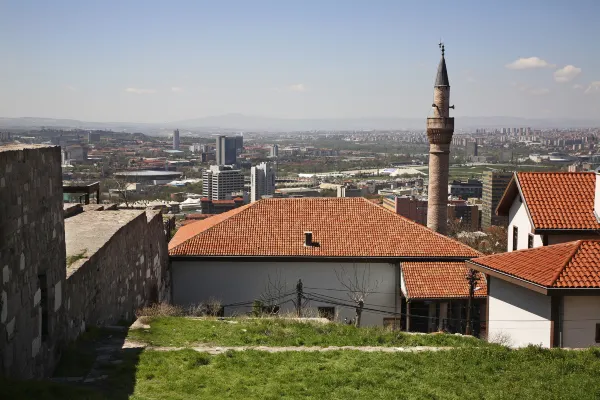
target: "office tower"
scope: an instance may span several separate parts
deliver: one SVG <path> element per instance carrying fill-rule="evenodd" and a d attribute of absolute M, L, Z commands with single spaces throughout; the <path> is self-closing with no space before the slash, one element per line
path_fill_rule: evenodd
<path fill-rule="evenodd" d="M 496 209 L 501 198 L 512 177 L 512 172 L 501 171 L 497 170 L 490 171 L 484 171 L 483 176 L 482 215 L 482 228 L 487 228 L 491 226 L 506 226 L 508 221 L 506 216 L 500 216 L 496 215 Z"/>
<path fill-rule="evenodd" d="M 216 161 L 217 165 L 232 165 L 236 164 L 237 160 L 237 151 L 236 146 L 238 143 L 236 137 L 218 136 L 216 143 Z"/>
<path fill-rule="evenodd" d="M 278 146 L 279 145 L 275 144 L 271 146 L 270 151 L 270 157 L 273 158 L 277 158 L 278 156 Z"/>
<path fill-rule="evenodd" d="M 429 156 L 429 177 L 427 227 L 444 235 L 447 230 L 447 211 L 450 144 L 454 130 L 454 118 L 449 117 L 450 101 L 450 88 L 444 53 L 444 45 L 440 44 L 442 55 L 438 68 L 434 91 L 433 116 L 427 119 L 427 134 L 430 145 Z"/>
<path fill-rule="evenodd" d="M 243 153 L 243 147 L 244 149 L 243 140 L 243 136 L 239 135 L 241 136 L 235 136 L 235 143 L 236 155 L 239 155 Z"/>
<path fill-rule="evenodd" d="M 203 196 L 211 200 L 223 200 L 232 199 L 232 194 L 243 190 L 244 186 L 244 178 L 240 170 L 235 169 L 230 166 L 218 165 L 214 165 L 203 172 Z"/>
<path fill-rule="evenodd" d="M 173 132 L 173 150 L 179 150 L 180 144 L 179 130 L 177 129 L 176 128 Z"/>
<path fill-rule="evenodd" d="M 251 203 L 261 199 L 265 195 L 273 195 L 275 190 L 275 173 L 271 163 L 262 162 L 260 165 L 251 167 Z"/>

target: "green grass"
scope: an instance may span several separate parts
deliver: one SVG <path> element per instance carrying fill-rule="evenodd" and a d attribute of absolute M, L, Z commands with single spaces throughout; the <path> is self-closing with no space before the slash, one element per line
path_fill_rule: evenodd
<path fill-rule="evenodd" d="M 85 249 L 80 252 L 80 253 L 68 256 L 67 257 L 66 261 L 67 263 L 67 267 L 71 266 L 73 264 L 77 261 L 81 259 L 86 258 L 85 253 L 86 255 L 87 249 Z"/>
<path fill-rule="evenodd" d="M 203 320 L 174 317 L 157 317 L 149 320 L 150 330 L 134 330 L 129 332 L 128 338 L 155 346 L 190 346 L 200 344 L 231 346 L 261 345 L 266 346 L 431 346 L 449 346 L 453 347 L 472 346 L 488 346 L 490 345 L 476 338 L 445 334 L 419 335 L 408 334 L 379 327 L 369 327 L 357 328 L 348 325 L 333 323 L 328 324 L 295 322 L 281 319 L 235 319 L 233 323 L 212 319 Z"/>
<path fill-rule="evenodd" d="M 131 399 L 339 399 L 597 399 L 600 395 L 600 353 L 596 351 L 574 352 L 533 348 L 515 351 L 502 348 L 484 348 L 422 353 L 368 353 L 353 351 L 339 351 L 327 353 L 268 353 L 256 351 L 232 352 L 217 356 L 210 356 L 190 350 L 171 352 L 146 351 L 142 353 L 136 368 L 136 383 Z"/>

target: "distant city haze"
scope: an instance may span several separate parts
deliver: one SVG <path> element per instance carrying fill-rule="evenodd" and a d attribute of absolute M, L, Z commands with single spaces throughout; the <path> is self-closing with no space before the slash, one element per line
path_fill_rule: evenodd
<path fill-rule="evenodd" d="M 206 127 L 279 130 L 324 129 L 423 129 L 432 104 L 432 87 L 440 55 L 437 42 L 444 40 L 457 130 L 469 126 L 591 126 L 600 124 L 600 58 L 597 19 L 600 14 L 600 0 L 583 0 L 571 2 L 545 0 L 488 2 L 472 1 L 390 1 L 349 2 L 328 0 L 282 1 L 113 1 L 89 2 L 58 0 L 50 2 L 23 0 L 0 4 L 0 77 L 0 127 L 26 125 L 44 120 L 15 120 L 11 118 L 29 117 L 75 120 L 66 125 L 98 127 L 101 122 L 120 128 L 154 123 L 169 129 Z M 48 121 L 48 126 L 60 126 L 65 123 Z"/>

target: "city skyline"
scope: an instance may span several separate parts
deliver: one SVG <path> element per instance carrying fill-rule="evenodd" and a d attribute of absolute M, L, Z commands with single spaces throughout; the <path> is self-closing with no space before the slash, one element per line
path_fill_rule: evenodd
<path fill-rule="evenodd" d="M 293 3 L 259 1 L 248 4 L 240 1 L 228 6 L 218 3 L 181 1 L 174 4 L 143 2 L 83 4 L 71 1 L 59 1 L 48 4 L 31 0 L 0 5 L 3 34 L 0 39 L 5 57 L 0 69 L 2 75 L 0 117 L 63 118 L 102 122 L 164 123 L 234 113 L 275 118 L 303 119 L 398 118 L 426 118 L 430 111 L 431 89 L 439 56 L 438 40 L 446 42 L 446 56 L 457 117 L 509 116 L 513 117 L 595 119 L 600 105 L 600 56 L 591 51 L 594 47 L 594 18 L 600 11 L 599 3 L 584 0 L 566 4 L 557 1 L 505 2 L 497 6 L 468 1 L 450 5 L 439 1 L 416 4 L 382 1 L 365 4 L 347 4 L 333 1 Z"/>

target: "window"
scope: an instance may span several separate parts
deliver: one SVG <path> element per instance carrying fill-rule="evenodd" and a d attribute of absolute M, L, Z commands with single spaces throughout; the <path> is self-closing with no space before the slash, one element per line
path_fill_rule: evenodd
<path fill-rule="evenodd" d="M 548 244 L 548 235 L 546 234 L 545 233 L 542 237 L 542 244 L 543 246 L 547 246 Z"/>
<path fill-rule="evenodd" d="M 320 318 L 326 318 L 329 320 L 333 320 L 335 316 L 335 307 L 318 307 L 318 313 Z"/>
<path fill-rule="evenodd" d="M 529 234 L 528 237 L 528 249 L 530 249 L 534 247 L 534 236 L 533 234 Z"/>
<path fill-rule="evenodd" d="M 38 281 L 41 294 L 41 298 L 40 303 L 42 317 L 41 326 L 42 341 L 46 340 L 48 336 L 49 331 L 48 326 L 48 296 L 47 281 L 47 277 L 45 273 L 38 275 Z"/>
<path fill-rule="evenodd" d="M 517 226 L 513 226 L 513 233 L 512 250 L 514 251 L 518 249 L 518 228 Z"/>
<path fill-rule="evenodd" d="M 598 323 L 596 324 L 595 335 L 595 341 L 596 343 L 600 343 L 600 323 Z"/>

